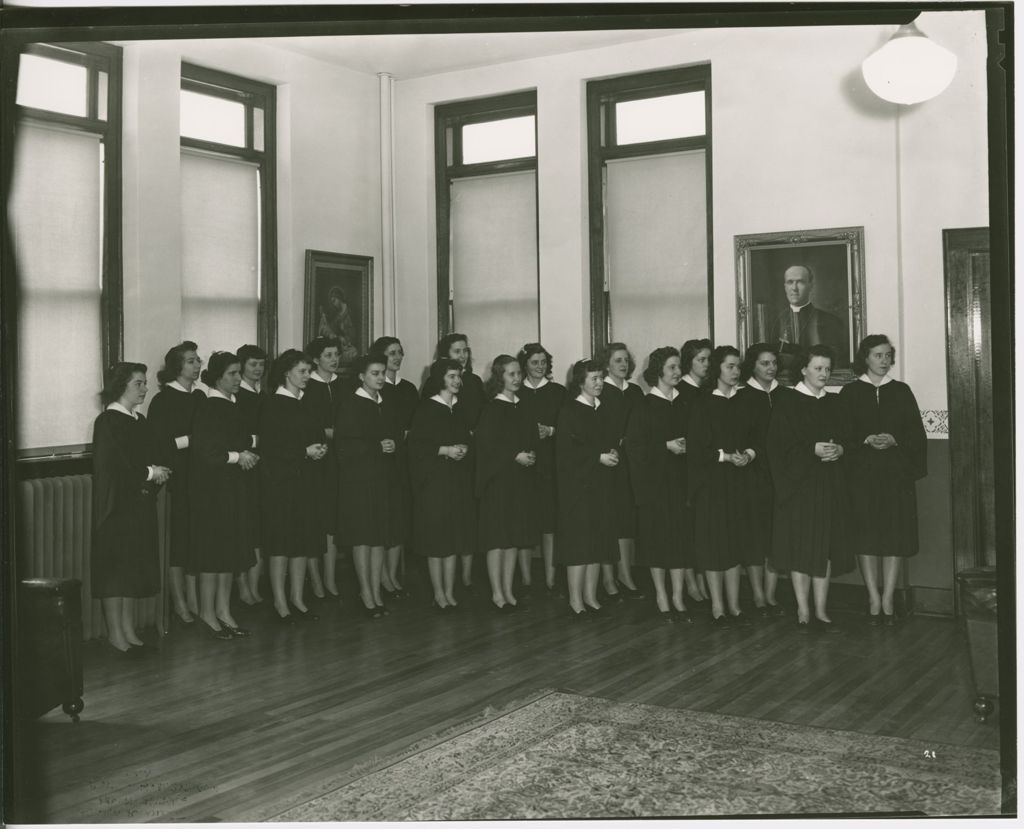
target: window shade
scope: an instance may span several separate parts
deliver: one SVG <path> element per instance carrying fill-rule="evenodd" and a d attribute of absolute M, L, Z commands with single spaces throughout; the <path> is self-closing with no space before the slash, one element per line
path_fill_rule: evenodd
<path fill-rule="evenodd" d="M 608 161 L 606 182 L 607 254 L 612 340 L 626 342 L 637 360 L 639 377 L 650 351 L 666 344 L 678 348 L 686 339 L 708 336 L 709 310 L 707 258 L 707 230 L 704 150 L 692 152 Z"/>
<path fill-rule="evenodd" d="M 181 159 L 182 221 L 182 327 L 184 338 L 196 342 L 205 361 L 213 350 L 233 351 L 243 344 L 256 342 L 259 292 L 259 176 L 257 166 L 243 161 L 209 156 L 183 151 Z"/>
<path fill-rule="evenodd" d="M 100 408 L 99 395 L 103 380 L 101 319 L 102 147 L 98 136 L 23 123 L 19 128 L 9 213 L 19 274 L 18 361 L 18 449 L 84 444 L 91 442 L 92 422 Z"/>
<path fill-rule="evenodd" d="M 490 362 L 501 353 L 516 354 L 523 344 L 538 339 L 538 284 L 536 182 L 535 171 L 454 180 L 452 184 L 451 205 L 452 270 L 451 287 L 453 296 L 455 329 L 469 337 L 476 373 L 485 376 Z"/>

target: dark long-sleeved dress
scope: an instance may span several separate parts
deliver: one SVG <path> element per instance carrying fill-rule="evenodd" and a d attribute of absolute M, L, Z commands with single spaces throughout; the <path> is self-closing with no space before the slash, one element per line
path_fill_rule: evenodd
<path fill-rule="evenodd" d="M 397 384 L 386 382 L 381 390 L 381 394 L 386 404 L 395 411 L 397 420 L 403 431 L 409 431 L 420 401 L 420 397 L 414 384 L 407 380 L 401 378 Z"/>
<path fill-rule="evenodd" d="M 96 598 L 140 598 L 155 595 L 160 590 L 159 556 L 156 503 L 157 485 L 147 481 L 150 465 L 163 465 L 149 422 L 141 415 L 136 418 L 108 408 L 95 419 L 93 435 L 93 485 L 92 518 L 93 534 L 90 570 L 92 595 Z"/>
<path fill-rule="evenodd" d="M 255 564 L 254 552 L 255 539 L 247 522 L 249 485 L 248 478 L 257 474 L 256 470 L 245 471 L 238 463 L 229 464 L 229 453 L 250 449 L 252 439 L 245 420 L 245 414 L 238 403 L 216 395 L 212 395 L 197 409 L 190 448 L 191 533 L 189 573 L 239 573 Z"/>
<path fill-rule="evenodd" d="M 483 408 L 486 402 L 486 398 L 481 378 L 468 369 L 461 374 L 463 384 L 459 396 L 459 405 L 463 407 L 465 418 L 471 429 L 475 429 Z M 421 398 L 425 400 L 436 395 L 440 392 L 440 384 L 428 377 L 421 391 Z"/>
<path fill-rule="evenodd" d="M 173 567 L 186 567 L 188 563 L 190 536 L 189 524 L 190 502 L 189 447 L 176 448 L 176 438 L 191 435 L 193 422 L 197 408 L 207 398 L 202 391 L 195 389 L 188 393 L 166 384 L 154 397 L 149 406 L 148 416 L 158 448 L 157 463 L 173 470 L 168 486 L 170 498 L 168 519 L 170 532 L 169 564 Z"/>
<path fill-rule="evenodd" d="M 566 399 L 566 388 L 558 383 L 549 381 L 536 390 L 524 381 L 518 394 L 522 403 L 536 423 L 555 427 L 556 435 L 538 442 L 536 470 L 541 497 L 538 515 L 541 533 L 555 533 L 557 496 L 556 477 L 556 453 L 557 421 Z"/>
<path fill-rule="evenodd" d="M 317 498 L 316 521 L 320 531 L 325 535 L 334 535 L 337 531 L 338 469 L 337 464 L 333 462 L 333 441 L 328 440 L 329 454 L 322 462 L 316 464 L 314 470 L 317 480 Z M 333 428 L 337 417 L 339 403 L 343 396 L 341 377 L 336 377 L 329 384 L 311 376 L 301 402 L 310 408 L 317 423 L 323 429 Z"/>
<path fill-rule="evenodd" d="M 918 552 L 918 527 L 915 482 L 927 474 L 926 436 L 915 397 L 907 384 L 891 380 L 877 387 L 864 379 L 844 385 L 840 399 L 850 423 L 850 441 L 846 461 L 849 468 L 850 497 L 856 553 L 862 555 L 910 557 Z M 897 446 L 878 451 L 863 443 L 867 435 L 889 433 L 895 438 Z"/>
<path fill-rule="evenodd" d="M 624 440 L 630 415 L 633 408 L 644 400 L 645 396 L 639 386 L 628 382 L 624 392 L 606 379 L 601 396 L 602 406 L 607 407 L 610 429 L 619 442 L 620 463 L 615 467 L 615 498 L 617 505 L 615 516 L 617 538 L 628 539 L 635 538 L 637 534 L 637 518 L 636 511 L 633 507 L 635 500 L 631 483 L 631 477 L 634 466 L 628 459 L 628 447 Z"/>
<path fill-rule="evenodd" d="M 246 430 L 256 438 L 252 448 L 258 454 L 260 453 L 259 440 L 260 417 L 265 396 L 261 393 L 248 390 L 244 386 L 238 391 L 236 403 L 240 408 Z M 258 469 L 245 476 L 247 487 L 247 514 L 246 525 L 251 532 L 250 537 L 254 547 L 259 547 L 261 538 L 260 523 L 261 519 L 260 476 Z"/>
<path fill-rule="evenodd" d="M 569 566 L 602 563 L 614 563 L 618 555 L 614 516 L 615 509 L 622 506 L 615 503 L 614 468 L 602 465 L 599 456 L 613 448 L 613 441 L 603 406 L 594 407 L 574 399 L 564 405 L 557 420 L 555 436 L 558 495 L 557 543 L 555 547 L 555 559 L 558 564 Z"/>
<path fill-rule="evenodd" d="M 319 556 L 324 550 L 324 538 L 317 520 L 319 477 L 315 466 L 331 462 L 329 455 L 317 461 L 307 458 L 306 449 L 309 445 L 326 442 L 323 428 L 315 419 L 310 408 L 289 393 L 280 390 L 263 401 L 260 423 L 260 460 L 258 467 L 262 508 L 261 547 L 264 555 L 294 558 Z"/>
<path fill-rule="evenodd" d="M 854 567 L 849 540 L 849 500 L 846 477 L 846 452 L 850 449 L 846 421 L 838 395 L 826 394 L 817 398 L 801 391 L 798 384 L 796 393 L 779 398 L 775 402 L 768 432 L 768 453 L 775 493 L 773 524 L 772 564 L 777 568 L 823 577 L 830 562 L 833 577 L 849 571 Z M 814 452 L 815 443 L 831 441 L 844 446 L 844 456 L 836 461 L 824 462 Z"/>
<path fill-rule="evenodd" d="M 458 402 L 451 408 L 433 398 L 420 402 L 414 416 L 408 438 L 413 497 L 414 550 L 417 554 L 429 557 L 446 557 L 453 554 L 468 555 L 476 552 L 477 519 L 473 483 L 473 469 L 475 461 L 470 430 Z M 438 454 L 439 447 L 458 444 L 469 446 L 470 450 L 459 462 Z"/>
<path fill-rule="evenodd" d="M 790 388 L 779 384 L 769 392 L 756 385 L 756 381 L 751 381 L 742 392 L 741 402 L 750 410 L 755 423 L 755 442 L 752 446 L 759 459 L 751 466 L 755 474 L 752 489 L 752 499 L 749 505 L 748 517 L 751 525 L 749 540 L 751 547 L 751 558 L 757 558 L 756 565 L 762 559 L 771 559 L 772 529 L 774 506 L 774 488 L 771 478 L 767 449 L 767 435 L 772 413 L 780 398 L 797 393 Z"/>
<path fill-rule="evenodd" d="M 521 403 L 513 403 L 503 398 L 496 398 L 484 406 L 474 434 L 477 454 L 476 475 L 476 492 L 479 498 L 478 542 L 480 549 L 486 550 L 535 547 L 540 541 L 540 528 L 531 518 L 537 514 L 539 498 L 535 468 L 522 466 L 515 459 L 520 452 L 536 450 L 538 441 L 536 425 Z"/>
<path fill-rule="evenodd" d="M 381 390 L 381 394 L 385 407 L 391 411 L 399 424 L 399 438 L 396 442 L 396 451 L 402 490 L 402 508 L 405 512 L 400 518 L 400 533 L 401 543 L 415 542 L 412 530 L 412 518 L 413 502 L 408 441 L 407 434 L 420 401 L 416 387 L 407 380 L 401 378 L 397 384 L 386 382 Z"/>
<path fill-rule="evenodd" d="M 687 444 L 689 463 L 689 494 L 694 513 L 694 549 L 696 566 L 703 570 L 724 571 L 738 564 L 751 565 L 763 564 L 764 556 L 755 537 L 764 530 L 755 526 L 748 516 L 756 494 L 758 465 L 765 464 L 766 459 L 757 453 L 757 444 L 755 411 L 747 402 L 745 395 L 757 393 L 744 388 L 736 390 L 730 398 L 706 391 L 698 397 L 690 422 Z M 720 460 L 720 450 L 728 454 L 749 449 L 754 449 L 756 458 L 742 468 Z"/>
<path fill-rule="evenodd" d="M 626 434 L 626 445 L 630 465 L 633 497 L 637 506 L 638 526 L 636 564 L 647 567 L 677 569 L 692 566 L 692 541 L 685 522 L 681 520 L 682 507 L 687 497 L 688 460 L 686 454 L 675 455 L 665 446 L 668 440 L 684 437 L 688 415 L 686 399 L 680 394 L 670 401 L 656 393 L 649 393 L 631 412 Z M 617 500 L 616 509 L 623 509 L 623 504 Z"/>
<path fill-rule="evenodd" d="M 378 546 L 391 547 L 405 542 L 407 536 L 405 490 L 402 484 L 402 467 L 398 453 L 384 453 L 380 442 L 389 438 L 399 445 L 402 440 L 402 429 L 397 415 L 382 398 L 379 403 L 355 392 L 341 401 L 335 428 L 335 445 L 339 467 L 339 546 Z"/>

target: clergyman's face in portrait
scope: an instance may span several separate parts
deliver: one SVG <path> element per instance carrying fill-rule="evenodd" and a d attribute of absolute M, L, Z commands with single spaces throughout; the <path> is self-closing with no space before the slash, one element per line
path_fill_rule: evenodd
<path fill-rule="evenodd" d="M 788 302 L 794 306 L 802 306 L 809 303 L 813 286 L 813 278 L 807 268 L 800 266 L 792 266 L 784 271 L 784 287 Z"/>

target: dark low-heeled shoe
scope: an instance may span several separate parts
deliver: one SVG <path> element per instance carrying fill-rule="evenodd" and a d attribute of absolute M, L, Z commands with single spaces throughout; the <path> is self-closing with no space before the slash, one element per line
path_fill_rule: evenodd
<path fill-rule="evenodd" d="M 586 608 L 584 608 L 578 611 L 573 609 L 570 604 L 569 609 L 569 617 L 575 620 L 581 620 L 586 619 L 589 615 Z"/>
<path fill-rule="evenodd" d="M 192 617 L 191 619 L 187 620 L 180 615 L 177 611 L 173 611 L 171 615 L 171 621 L 184 627 L 191 627 L 195 625 L 196 617 Z"/>
<path fill-rule="evenodd" d="M 247 629 L 230 625 L 218 617 L 218 621 L 223 629 L 227 630 L 234 638 L 245 638 L 251 636 L 251 631 Z"/>
<path fill-rule="evenodd" d="M 290 605 L 290 613 L 297 621 L 310 622 L 319 620 L 319 616 L 308 609 L 304 611 L 299 609 L 295 605 Z"/>
<path fill-rule="evenodd" d="M 784 617 L 787 613 L 786 609 L 782 605 L 776 604 L 767 604 L 765 608 L 768 608 L 771 615 L 775 617 Z"/>
<path fill-rule="evenodd" d="M 231 633 L 223 628 L 218 630 L 212 627 L 201 618 L 196 619 L 200 625 L 200 629 L 208 638 L 221 641 L 226 641 L 234 638 Z"/>
<path fill-rule="evenodd" d="M 818 632 L 826 634 L 836 634 L 840 632 L 840 628 L 832 621 L 825 621 L 815 618 L 814 621 L 814 629 Z"/>
<path fill-rule="evenodd" d="M 658 616 L 661 621 L 668 623 L 675 623 L 677 620 L 676 615 L 673 610 L 667 610 L 663 611 L 659 610 L 658 612 Z"/>
<path fill-rule="evenodd" d="M 741 612 L 742 613 L 735 614 L 731 616 L 731 621 L 733 625 L 740 627 L 748 627 L 752 626 L 752 622 L 749 616 Z"/>
<path fill-rule="evenodd" d="M 717 630 L 729 630 L 733 628 L 733 624 L 732 617 L 727 613 L 720 616 L 712 618 L 711 623 L 712 627 Z"/>
<path fill-rule="evenodd" d="M 694 624 L 694 619 L 692 615 L 689 611 L 684 609 L 685 610 L 673 610 L 676 621 L 686 624 Z"/>
<path fill-rule="evenodd" d="M 801 634 L 808 634 L 810 631 L 810 621 L 802 621 L 798 620 L 796 624 L 797 626 L 797 632 Z"/>
<path fill-rule="evenodd" d="M 869 609 L 866 615 L 867 615 L 867 621 L 869 626 L 876 627 L 881 626 L 883 622 L 882 613 L 876 613 L 872 614 Z"/>
<path fill-rule="evenodd" d="M 897 623 L 896 615 L 895 612 L 891 614 L 887 614 L 883 612 L 882 615 L 882 625 L 886 627 L 895 627 Z"/>
<path fill-rule="evenodd" d="M 620 580 L 616 580 L 617 587 L 620 594 L 627 599 L 642 599 L 646 597 L 643 591 L 638 588 L 631 588 L 621 581 Z"/>

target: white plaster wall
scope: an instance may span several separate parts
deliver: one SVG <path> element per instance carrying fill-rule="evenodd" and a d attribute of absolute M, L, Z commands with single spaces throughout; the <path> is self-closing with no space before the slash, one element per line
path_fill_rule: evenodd
<path fill-rule="evenodd" d="M 866 329 L 890 333 L 908 356 L 906 377 L 919 389 L 923 408 L 945 408 L 945 377 L 930 364 L 943 353 L 944 317 L 941 278 L 941 227 L 985 224 L 984 18 L 982 12 L 934 12 L 921 17 L 921 28 L 961 54 L 961 72 L 945 95 L 902 114 L 898 132 L 895 107 L 872 96 L 859 74 L 860 61 L 888 38 L 892 27 L 829 27 L 704 30 L 669 34 L 662 38 L 396 82 L 395 94 L 398 282 L 398 327 L 411 367 L 425 364 L 436 337 L 436 256 L 434 236 L 433 104 L 531 89 L 538 92 L 538 132 L 541 316 L 541 336 L 561 366 L 589 351 L 589 326 L 585 128 L 585 83 L 596 78 L 704 62 L 712 66 L 714 311 L 715 337 L 719 343 L 736 342 L 735 234 L 857 225 L 865 227 Z M 901 321 L 901 298 L 913 303 L 912 322 Z"/>
<path fill-rule="evenodd" d="M 279 349 L 303 346 L 304 254 L 307 248 L 371 256 L 380 263 L 379 127 L 376 119 L 377 89 L 376 78 L 261 44 L 244 41 L 209 40 L 125 43 L 124 147 L 125 313 L 125 357 L 146 361 L 154 376 L 168 347 L 181 340 L 179 122 L 180 62 L 185 61 L 276 85 L 278 94 L 277 138 Z M 381 330 L 381 316 L 378 308 L 373 330 Z"/>

